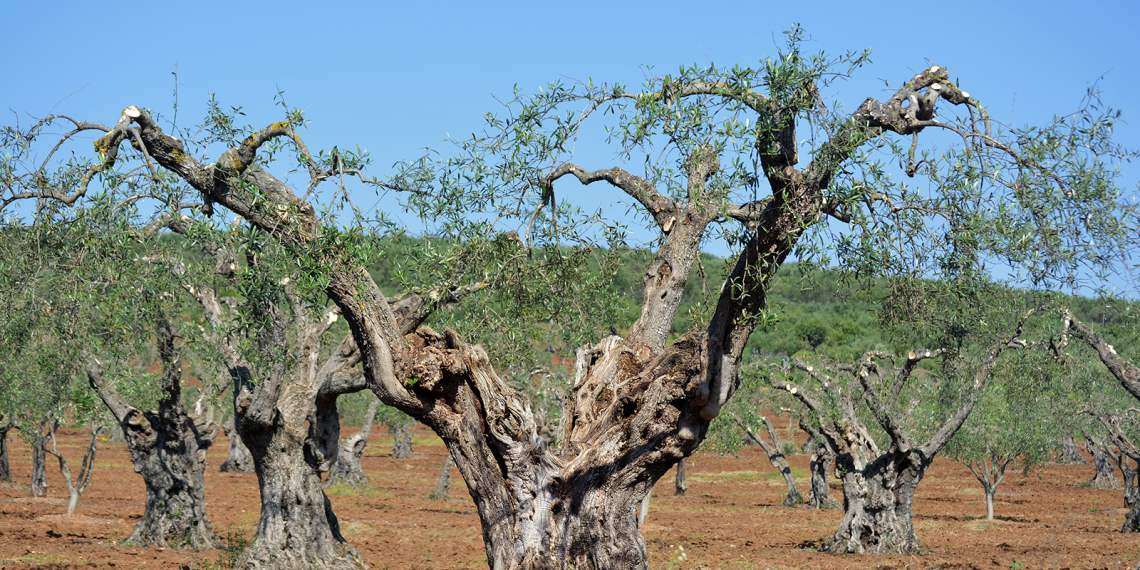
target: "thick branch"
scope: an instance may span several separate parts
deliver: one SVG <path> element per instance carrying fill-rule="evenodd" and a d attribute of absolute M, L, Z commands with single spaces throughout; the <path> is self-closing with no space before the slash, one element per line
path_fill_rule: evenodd
<path fill-rule="evenodd" d="M 1071 312 L 1066 308 L 1062 310 L 1064 322 L 1064 331 L 1083 341 L 1096 351 L 1101 361 L 1128 392 L 1140 401 L 1140 367 L 1119 355 L 1112 345 L 1108 344 L 1097 332 L 1072 316 Z"/>
<path fill-rule="evenodd" d="M 558 179 L 568 174 L 575 176 L 582 184 L 587 185 L 600 181 L 605 181 L 622 190 L 641 204 L 647 214 L 653 217 L 656 223 L 663 231 L 668 232 L 679 211 L 678 207 L 673 201 L 659 193 L 650 182 L 616 167 L 610 169 L 589 172 L 574 164 L 565 164 L 558 167 L 543 179 L 540 185 L 547 189 Z"/>

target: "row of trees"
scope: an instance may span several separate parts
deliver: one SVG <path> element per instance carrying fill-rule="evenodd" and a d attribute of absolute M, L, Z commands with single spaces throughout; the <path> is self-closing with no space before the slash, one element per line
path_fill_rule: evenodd
<path fill-rule="evenodd" d="M 1039 290 L 1078 287 L 1092 274 L 1115 271 L 1136 246 L 1136 212 L 1124 203 L 1113 179 L 1113 161 L 1128 156 L 1108 138 L 1117 114 L 1090 101 L 1077 113 L 1030 130 L 1002 127 L 938 65 L 921 71 L 882 101 L 870 98 L 850 113 L 822 101 L 833 82 L 867 63 L 865 52 L 832 58 L 805 53 L 794 29 L 785 49 L 756 68 L 682 68 L 633 92 L 620 85 L 553 84 L 536 96 L 518 96 L 480 132 L 455 142 L 454 154 L 401 163 L 387 179 L 371 178 L 368 157 L 359 151 L 309 151 L 301 136 L 303 113 L 287 106 L 284 120 L 258 129 L 239 126 L 236 112 L 213 105 L 202 130 L 181 130 L 146 109 L 127 106 L 112 128 L 59 115 L 4 133 L 5 232 L 26 259 L 6 268 L 3 308 L 26 323 L 4 337 L 4 349 L 23 358 L 68 358 L 57 383 L 45 375 L 26 382 L 70 391 L 80 370 L 127 432 L 137 465 L 178 461 L 181 473 L 167 482 L 147 468 L 148 511 L 138 536 L 191 536 L 199 547 L 212 541 L 204 511 L 188 526 L 171 529 L 168 505 L 181 501 L 183 513 L 200 503 L 200 451 L 212 438 L 179 399 L 184 349 L 227 375 L 236 432 L 250 451 L 261 489 L 262 509 L 256 538 L 239 563 L 248 568 L 362 568 L 361 558 L 341 535 L 320 478 L 338 460 L 338 397 L 364 388 L 442 437 L 477 507 L 491 568 L 645 568 L 645 543 L 638 530 L 638 508 L 657 479 L 700 445 L 736 393 L 752 331 L 774 325 L 779 313 L 768 301 L 773 277 L 789 257 L 843 269 L 857 284 L 886 279 L 881 321 L 889 328 L 935 330 L 927 346 L 896 363 L 874 351 L 843 367 L 793 361 L 818 387 L 784 378 L 775 382 L 811 411 L 808 425 L 843 473 L 846 518 L 829 545 L 843 551 L 910 551 L 919 545 L 910 522 L 910 499 L 926 467 L 963 424 L 1012 351 L 1051 345 L 1026 330 L 1024 308 L 1007 303 L 989 266 L 1002 265 Z M 653 236 L 632 322 L 621 322 L 613 287 L 628 223 L 644 222 Z M 356 209 L 351 184 L 398 194 L 404 207 L 428 222 L 423 241 L 398 252 L 382 249 L 378 237 L 405 231 L 383 213 Z M 164 369 L 149 406 L 117 400 L 104 376 L 112 365 L 127 377 L 143 345 L 153 340 Z M 555 342 L 577 348 L 573 382 L 564 390 L 526 392 L 536 351 Z M 583 210 L 563 197 L 566 177 L 619 189 L 638 214 L 629 221 Z M 585 125 L 603 121 L 623 163 L 644 161 L 638 171 L 575 163 L 574 148 L 592 143 Z M 718 280 L 684 316 L 687 331 L 672 333 L 693 268 Z M 916 431 L 909 402 L 933 397 L 947 414 L 927 432 Z M 702 244 L 721 238 L 732 252 L 722 268 L 697 265 Z M 96 152 L 61 161 L 55 153 L 94 131 Z M 382 291 L 369 267 L 386 267 L 401 283 L 394 297 Z M 1069 318 L 1064 331 L 1084 339 L 1098 338 Z M 69 132 L 53 137 L 47 128 L 61 123 Z M 932 382 L 907 381 L 925 370 Z"/>

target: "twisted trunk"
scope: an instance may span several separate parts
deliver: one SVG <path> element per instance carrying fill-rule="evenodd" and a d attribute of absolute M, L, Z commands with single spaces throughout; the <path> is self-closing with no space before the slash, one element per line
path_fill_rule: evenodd
<path fill-rule="evenodd" d="M 1093 478 L 1083 485 L 1090 488 L 1118 490 L 1122 488 L 1114 473 L 1113 461 L 1111 457 L 1111 451 L 1102 440 L 1087 437 L 1087 450 L 1093 457 L 1093 462 L 1096 470 Z"/>
<path fill-rule="evenodd" d="M 314 375 L 303 375 L 286 384 L 276 374 L 254 386 L 235 381 L 235 428 L 249 448 L 258 480 L 261 502 L 260 520 L 252 543 L 239 559 L 236 568 L 249 569 L 300 570 L 314 567 L 357 570 L 367 568 L 357 551 L 345 541 L 330 503 L 322 488 L 322 476 L 337 459 L 340 424 L 336 401 L 339 395 L 363 389 L 365 385 L 359 376 L 343 373 L 358 360 L 357 352 L 350 336 Z"/>
<path fill-rule="evenodd" d="M 809 469 L 811 473 L 809 493 L 806 503 L 813 509 L 838 509 L 843 506 L 832 494 L 829 482 L 834 467 L 836 455 L 824 437 L 818 431 L 813 429 L 804 421 L 800 419 L 800 428 L 809 433 L 812 445 Z"/>
<path fill-rule="evenodd" d="M 252 425 L 239 419 L 238 426 L 249 446 L 258 480 L 261 502 L 260 519 L 253 542 L 240 558 L 236 568 L 292 569 L 305 570 L 315 567 L 338 569 L 361 569 L 366 567 L 356 550 L 347 544 L 340 532 L 337 518 L 322 488 L 321 476 L 335 456 L 338 429 L 334 407 L 333 414 L 326 414 L 305 431 L 298 432 L 282 420 L 267 426 Z"/>
<path fill-rule="evenodd" d="M 845 514 L 836 532 L 823 543 L 829 552 L 846 553 L 896 554 L 918 551 L 920 547 L 920 540 L 914 531 L 912 506 L 915 490 L 933 459 L 917 449 L 909 453 L 889 452 L 881 455 L 862 469 L 857 469 L 855 463 L 846 459 L 849 455 L 841 455 L 839 460 L 843 483 Z"/>
<path fill-rule="evenodd" d="M 369 482 L 361 466 L 361 459 L 369 438 L 373 423 L 380 401 L 374 398 L 367 409 L 360 431 L 347 438 L 339 447 L 337 461 L 332 465 L 324 486 L 341 485 L 359 488 L 369 488 Z"/>
<path fill-rule="evenodd" d="M 427 425 L 445 441 L 478 508 L 490 566 L 496 570 L 552 568 L 646 568 L 645 542 L 637 530 L 637 507 L 659 478 L 679 460 L 692 453 L 737 386 L 741 354 L 766 305 L 767 284 L 807 229 L 820 221 L 829 205 L 823 191 L 854 148 L 888 130 L 910 135 L 915 111 L 904 109 L 902 102 L 937 83 L 946 100 L 958 105 L 968 101 L 939 66 L 918 75 L 884 104 L 868 99 L 802 171 L 796 168 L 796 113 L 750 91 L 743 95 L 701 85 L 678 91 L 679 96 L 733 97 L 752 107 L 772 128 L 758 129 L 756 146 L 772 195 L 742 206 L 725 203 L 722 188 L 705 188 L 720 166 L 716 148 L 707 144 L 690 150 L 685 158 L 686 202 L 679 203 L 659 193 L 652 182 L 615 168 L 591 173 L 573 164 L 554 165 L 548 175 L 534 183 L 552 196 L 555 179 L 572 174 L 585 184 L 603 180 L 622 189 L 644 207 L 664 238 L 645 274 L 643 311 L 625 340 L 613 335 L 579 351 L 564 443 L 556 453 L 542 442 L 527 400 L 496 376 L 483 349 L 465 344 L 454 332 L 439 335 L 427 329 L 405 337 L 415 326 L 400 325 L 393 307 L 349 250 L 323 249 L 321 264 L 328 294 L 348 323 L 359 348 L 367 383 L 380 399 Z M 303 256 L 323 234 L 316 209 L 295 195 L 288 186 L 257 166 L 257 149 L 278 137 L 291 141 L 303 155 L 311 156 L 290 123 L 277 123 L 256 131 L 207 166 L 188 154 L 182 141 L 163 133 L 146 111 L 128 106 L 115 128 L 96 143 L 104 152 L 100 169 L 115 164 L 119 145 L 129 137 L 154 161 L 188 182 L 209 200 L 229 209 Z M 670 343 L 670 334 L 689 274 L 708 225 L 730 216 L 743 222 L 751 232 L 722 289 L 709 322 Z M 236 427 L 253 451 L 265 503 L 275 503 L 264 472 L 273 464 L 271 443 L 289 446 L 271 436 L 273 397 L 255 405 L 259 434 L 240 418 Z M 254 550 L 293 547 L 293 543 L 267 539 L 262 524 Z M 315 162 L 308 165 L 315 185 L 322 176 Z M 272 390 L 275 380 L 260 380 L 256 390 Z M 298 531 L 306 545 L 321 542 Z"/>
<path fill-rule="evenodd" d="M 1088 460 L 1081 454 L 1079 449 L 1075 442 L 1072 434 L 1067 434 L 1062 438 L 1061 453 L 1057 463 L 1074 465 L 1079 464 L 1087 464 Z"/>
<path fill-rule="evenodd" d="M 254 472 L 253 460 L 249 450 L 242 440 L 240 434 L 234 429 L 234 420 L 231 418 L 226 420 L 222 427 L 227 437 L 228 445 L 227 458 L 220 466 L 220 471 L 225 472 L 250 473 Z"/>
<path fill-rule="evenodd" d="M 177 548 L 210 549 L 218 544 L 206 511 L 204 475 L 208 448 L 214 443 L 218 430 L 217 426 L 192 416 L 183 405 L 181 395 L 181 364 L 174 350 L 174 336 L 167 322 L 158 325 L 158 352 L 163 364 L 163 394 L 157 410 L 143 412 L 129 405 L 113 386 L 104 380 L 102 364 L 91 358 L 86 366 L 89 383 L 112 413 L 127 441 L 135 471 L 143 477 L 146 488 L 145 513 L 127 540 L 135 545 Z"/>
<path fill-rule="evenodd" d="M 835 455 L 821 447 L 811 455 L 810 464 L 811 476 L 809 494 L 806 502 L 812 509 L 837 509 L 842 508 L 842 503 L 836 499 L 832 493 L 829 482 L 835 461 Z"/>
<path fill-rule="evenodd" d="M 977 368 L 960 404 L 924 444 L 915 443 L 898 420 L 895 406 L 902 389 L 917 364 L 923 360 L 941 356 L 945 351 L 910 351 L 902 368 L 889 370 L 879 365 L 878 360 L 893 358 L 890 354 L 872 351 L 864 354 L 857 365 L 839 368 L 852 374 L 862 390 L 862 399 L 871 415 L 890 439 L 890 447 L 881 451 L 856 413 L 853 384 L 841 390 L 837 382 L 817 367 L 795 360 L 795 367 L 817 380 L 821 388 L 835 404 L 834 410 L 823 405 L 820 394 L 789 381 L 780 382 L 780 386 L 801 401 L 813 415 L 814 433 L 819 433 L 829 448 L 836 451 L 836 462 L 843 481 L 845 514 L 836 532 L 822 543 L 826 550 L 837 553 L 905 554 L 917 551 L 921 545 L 912 525 L 914 492 L 936 455 L 961 427 L 977 403 L 978 395 L 985 386 L 1000 355 L 1008 348 L 1025 346 L 1016 336 L 995 342 Z M 1023 321 L 1016 332 L 1021 333 Z"/>

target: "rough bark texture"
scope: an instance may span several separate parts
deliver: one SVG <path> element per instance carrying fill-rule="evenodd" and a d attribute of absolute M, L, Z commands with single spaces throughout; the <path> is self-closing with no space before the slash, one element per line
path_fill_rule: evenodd
<path fill-rule="evenodd" d="M 959 406 L 938 428 L 927 442 L 920 444 L 912 439 L 896 418 L 896 403 L 918 362 L 943 355 L 944 351 L 919 350 L 910 352 L 901 368 L 885 368 L 878 361 L 893 358 L 889 353 L 867 352 L 856 365 L 839 365 L 834 368 L 849 373 L 854 377 L 848 389 L 817 366 L 795 361 L 793 366 L 814 380 L 820 389 L 808 389 L 789 380 L 780 386 L 799 400 L 813 416 L 812 427 L 821 434 L 830 448 L 835 450 L 837 467 L 843 482 L 845 513 L 837 531 L 822 543 L 826 550 L 837 553 L 855 553 L 898 554 L 918 551 L 921 545 L 913 525 L 913 503 L 915 490 L 936 455 L 964 423 L 977 402 L 978 393 L 983 389 L 998 358 L 1007 348 L 1024 346 L 1015 334 L 1013 340 L 1003 339 L 990 349 L 976 370 Z M 862 401 L 890 440 L 890 447 L 881 451 L 856 413 L 855 382 L 862 392 Z M 831 409 L 823 405 L 824 397 L 835 404 Z"/>
<path fill-rule="evenodd" d="M 228 445 L 227 458 L 220 466 L 220 471 L 225 472 L 250 473 L 254 472 L 253 460 L 249 450 L 242 440 L 240 434 L 235 430 L 233 418 L 229 418 L 223 423 L 222 428 L 224 430 L 228 440 Z"/>
<path fill-rule="evenodd" d="M 258 368 L 248 360 L 229 337 L 233 315 L 208 287 L 187 287 L 202 306 L 233 382 L 235 432 L 249 449 L 261 496 L 260 520 L 253 541 L 237 562 L 236 568 L 308 569 L 314 567 L 341 569 L 367 568 L 358 554 L 344 539 L 330 504 L 322 489 L 322 476 L 337 459 L 340 425 L 335 401 L 340 395 L 366 388 L 363 378 L 351 371 L 360 354 L 350 335 L 321 363 L 320 341 L 336 319 L 333 311 L 313 315 L 303 303 L 286 289 L 286 297 L 291 301 L 290 316 L 274 305 L 258 305 L 249 309 L 267 322 L 257 339 L 259 355 L 268 356 Z M 286 353 L 296 364 L 290 368 L 277 364 Z"/>
<path fill-rule="evenodd" d="M 722 188 L 705 188 L 721 164 L 713 146 L 687 149 L 683 168 L 687 177 L 681 203 L 659 192 L 652 182 L 616 168 L 591 172 L 572 164 L 559 164 L 534 185 L 550 191 L 558 178 L 571 174 L 587 185 L 604 180 L 637 200 L 662 233 L 661 245 L 645 274 L 643 311 L 625 339 L 613 335 L 579 350 L 561 449 L 552 450 L 542 442 L 527 400 L 498 377 L 481 347 L 468 345 L 455 332 L 414 331 L 416 318 L 399 322 L 397 313 L 358 261 L 344 250 L 320 247 L 327 292 L 351 327 L 369 385 L 379 398 L 432 428 L 446 443 L 478 508 L 490 566 L 496 570 L 555 568 L 646 568 L 645 542 L 637 530 L 637 508 L 657 480 L 680 459 L 692 453 L 736 387 L 741 356 L 766 302 L 767 284 L 806 231 L 832 209 L 824 191 L 855 148 L 887 131 L 910 136 L 928 126 L 935 100 L 976 105 L 937 65 L 919 74 L 883 103 L 868 98 L 800 170 L 796 145 L 796 117 L 815 104 L 807 84 L 797 96 L 772 98 L 707 82 L 667 86 L 670 97 L 704 97 L 745 105 L 764 119 L 755 143 L 772 195 L 742 206 L 725 202 Z M 277 137 L 292 142 L 301 156 L 313 156 L 289 123 L 276 123 L 254 132 L 207 165 L 188 155 L 182 142 L 162 132 L 146 111 L 128 106 L 114 128 L 96 143 L 103 170 L 116 162 L 119 145 L 127 140 L 146 150 L 146 157 L 201 191 L 205 201 L 219 204 L 300 254 L 308 255 L 323 235 L 316 209 L 256 164 L 258 148 Z M 750 232 L 721 292 L 710 321 L 669 342 L 676 311 L 708 225 L 731 218 L 744 222 Z M 291 445 L 265 431 L 280 418 L 270 413 L 276 397 L 235 396 L 249 401 L 236 426 L 255 455 L 264 502 L 281 509 L 280 481 L 265 474 L 279 448 Z M 275 526 L 270 533 L 265 510 L 258 537 L 274 535 L 273 547 L 294 547 Z M 313 186 L 334 175 L 313 162 L 307 163 Z M 295 535 L 298 542 L 310 545 L 333 544 L 313 536 L 317 529 Z M 262 378 L 255 389 L 272 395 L 282 379 Z M 292 488 L 313 488 L 298 479 Z"/>
<path fill-rule="evenodd" d="M 135 471 L 142 476 L 146 487 L 146 504 L 144 514 L 127 540 L 136 545 L 176 548 L 209 549 L 217 546 L 217 538 L 211 527 L 206 508 L 204 475 L 208 448 L 214 443 L 219 427 L 190 414 L 183 405 L 181 395 L 181 363 L 174 345 L 174 336 L 169 324 L 163 320 L 157 327 L 158 354 L 163 365 L 163 392 L 157 410 L 141 411 L 129 405 L 113 386 L 104 380 L 102 364 L 92 358 L 87 365 L 88 381 L 115 417 L 127 441 Z"/>
<path fill-rule="evenodd" d="M 1123 488 L 1115 476 L 1113 461 L 1111 457 L 1111 451 L 1105 443 L 1099 439 L 1089 438 L 1087 444 L 1088 451 L 1092 455 L 1095 468 L 1094 477 L 1083 485 L 1088 488 L 1118 490 Z"/>
<path fill-rule="evenodd" d="M 429 499 L 440 500 L 450 500 L 450 476 L 451 470 L 454 464 L 452 457 L 448 455 L 435 488 L 429 495 Z"/>
<path fill-rule="evenodd" d="M 1087 464 L 1088 460 L 1081 454 L 1072 434 L 1067 434 L 1062 439 L 1061 452 L 1057 463 L 1076 465 L 1074 464 Z"/>
<path fill-rule="evenodd" d="M 369 488 L 368 479 L 361 467 L 361 459 L 371 433 L 373 422 L 379 406 L 379 400 L 373 399 L 366 412 L 360 431 L 345 439 L 339 448 L 337 460 L 330 469 L 325 485 L 343 485 L 358 488 Z"/>
<path fill-rule="evenodd" d="M 804 421 L 800 420 L 801 429 L 812 435 L 808 443 L 812 443 L 809 467 L 811 474 L 810 486 L 806 504 L 813 509 L 837 509 L 842 508 L 842 504 L 832 494 L 829 482 L 834 468 L 836 454 L 830 447 L 825 438 Z"/>
<path fill-rule="evenodd" d="M 863 553 L 905 553 L 918 551 L 921 542 L 914 530 L 912 509 L 915 490 L 933 459 L 917 449 L 909 453 L 888 452 L 883 454 L 861 469 L 856 469 L 856 463 L 847 460 L 851 455 L 844 454 L 839 456 L 839 468 L 843 475 L 844 504 L 845 514 L 838 531 L 824 542 L 826 549 L 832 552 Z"/>
<path fill-rule="evenodd" d="M 237 431 L 250 450 L 258 480 L 261 499 L 260 519 L 254 540 L 238 561 L 238 568 L 307 569 L 313 567 L 344 569 L 367 568 L 357 552 L 340 534 L 338 521 L 322 488 L 322 476 L 336 460 L 339 440 L 339 417 L 336 407 L 336 397 L 352 389 L 363 389 L 363 382 L 346 380 L 338 385 L 333 375 L 355 364 L 355 346 L 349 338 L 315 376 L 302 375 L 288 383 L 275 375 L 252 387 L 239 378 L 235 383 L 235 423 Z"/>
<path fill-rule="evenodd" d="M 47 441 L 50 437 L 50 433 L 46 435 L 38 433 L 34 436 L 30 495 L 32 497 L 47 497 L 46 463 L 46 447 Z"/>
<path fill-rule="evenodd" d="M 686 469 L 687 459 L 683 457 L 678 463 L 676 468 L 675 485 L 675 490 L 674 495 L 678 497 L 684 497 L 687 491 Z"/>

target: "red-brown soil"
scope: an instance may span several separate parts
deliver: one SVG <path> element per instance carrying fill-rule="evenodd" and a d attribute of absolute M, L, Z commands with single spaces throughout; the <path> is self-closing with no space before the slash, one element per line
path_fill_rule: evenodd
<path fill-rule="evenodd" d="M 814 542 L 834 531 L 842 512 L 775 507 L 784 495 L 783 481 L 757 449 L 743 449 L 738 458 L 699 453 L 690 459 L 688 497 L 674 498 L 672 472 L 660 481 L 644 528 L 652 568 L 762 569 L 769 568 L 955 569 L 978 568 L 1131 568 L 1138 563 L 1140 537 L 1119 533 L 1125 512 L 1121 492 L 1084 489 L 1079 486 L 1092 475 L 1092 467 L 1051 465 L 1026 477 L 1012 472 L 999 489 L 995 521 L 987 521 L 980 487 L 965 466 L 939 459 L 918 488 L 914 523 L 927 553 L 911 556 L 859 556 L 816 553 Z M 67 493 L 53 457 L 49 457 L 49 498 L 29 500 L 30 451 L 17 437 L 11 441 L 13 484 L 0 484 L 0 568 L 217 568 L 227 553 L 220 550 L 197 552 L 120 546 L 144 511 L 144 484 L 134 473 L 124 443 L 101 443 L 93 480 L 74 517 L 64 517 Z M 425 430 L 419 430 L 413 460 L 388 458 L 392 438 L 374 437 L 364 456 L 364 468 L 374 488 L 364 491 L 332 489 L 329 494 L 345 536 L 374 570 L 488 568 L 475 510 L 456 471 L 452 472 L 452 500 L 444 502 L 428 500 L 446 455 L 441 442 Z M 256 476 L 217 472 L 228 445 L 222 435 L 210 452 L 207 495 L 209 513 L 218 535 L 249 538 L 256 527 L 259 509 Z M 64 432 L 59 443 L 76 470 L 86 441 L 79 431 Z M 789 458 L 804 493 L 807 489 L 807 456 Z"/>

